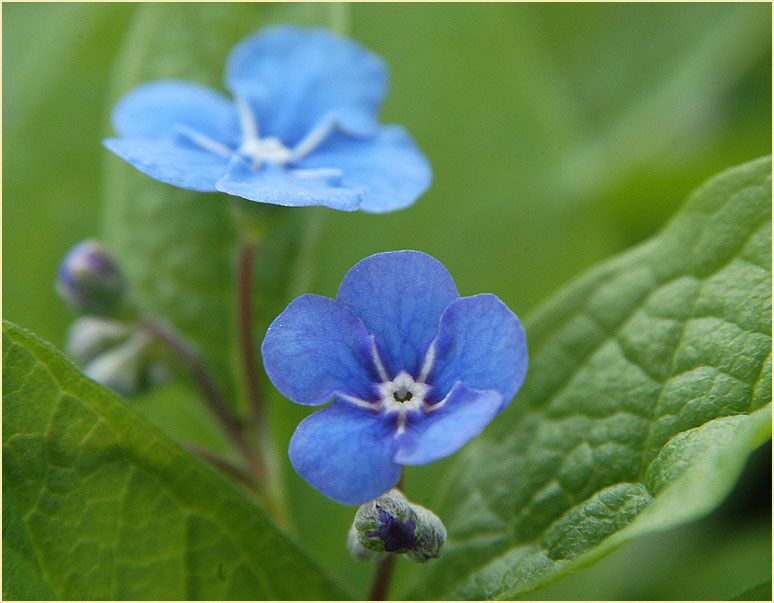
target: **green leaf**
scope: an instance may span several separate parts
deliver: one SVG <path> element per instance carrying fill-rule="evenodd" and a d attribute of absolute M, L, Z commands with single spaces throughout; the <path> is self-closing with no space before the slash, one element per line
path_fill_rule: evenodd
<path fill-rule="evenodd" d="M 708 517 L 670 530 L 648 534 L 628 543 L 582 571 L 569 573 L 545 587 L 527 595 L 530 600 L 558 601 L 567 600 L 602 600 L 606 601 L 635 600 L 649 601 L 660 600 L 726 600 L 730 597 L 766 580 L 772 573 L 771 521 L 765 517 L 767 509 L 763 509 L 758 522 L 751 508 L 742 519 L 739 515 L 728 517 L 729 523 L 724 522 L 719 509 Z M 755 456 L 772 452 L 765 446 L 756 451 Z"/>
<path fill-rule="evenodd" d="M 772 596 L 772 582 L 769 580 L 747 590 L 737 596 L 733 597 L 731 600 L 743 600 L 766 601 L 770 601 Z"/>
<path fill-rule="evenodd" d="M 233 398 L 236 364 L 235 354 L 234 289 L 237 238 L 233 218 L 233 197 L 187 191 L 157 182 L 109 155 L 106 173 L 106 194 L 103 223 L 105 237 L 120 258 L 145 309 L 168 320 L 203 352 L 223 389 Z M 335 22 L 339 14 L 335 7 L 307 5 L 288 7 L 251 4 L 195 4 L 182 11 L 177 5 L 151 4 L 142 5 L 130 29 L 116 64 L 113 101 L 139 83 L 159 79 L 187 79 L 220 89 L 225 62 L 231 47 L 243 36 L 271 22 L 288 19 L 305 24 Z M 262 324 L 278 313 L 278 304 L 287 301 L 299 248 L 305 247 L 307 221 L 319 219 L 319 211 L 306 213 L 276 208 L 273 219 L 275 227 L 261 247 L 256 267 L 257 315 Z"/>
<path fill-rule="evenodd" d="M 592 270 L 550 300 L 526 326 L 531 363 L 526 385 L 505 414 L 457 459 L 447 477 L 442 501 L 433 506 L 449 527 L 449 541 L 441 559 L 411 592 L 414 597 L 429 594 L 452 598 L 511 598 L 523 595 L 569 571 L 590 562 L 637 535 L 674 526 L 706 513 L 729 492 L 750 451 L 771 436 L 771 162 L 764 158 L 724 172 L 701 187 L 666 228 L 650 241 Z"/>
<path fill-rule="evenodd" d="M 270 524 L 262 510 L 221 476 L 177 446 L 114 395 L 81 375 L 63 356 L 46 343 L 10 323 L 3 324 L 3 540 L 4 554 L 3 589 L 5 598 L 108 599 L 308 599 L 343 598 L 342 593 L 310 563 L 288 537 Z"/>

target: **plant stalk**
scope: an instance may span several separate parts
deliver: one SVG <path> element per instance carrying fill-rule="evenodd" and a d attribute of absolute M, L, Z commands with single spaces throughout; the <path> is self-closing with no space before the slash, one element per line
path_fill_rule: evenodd
<path fill-rule="evenodd" d="M 292 530 L 287 513 L 282 485 L 275 475 L 277 468 L 267 420 L 265 400 L 262 394 L 259 381 L 258 350 L 254 335 L 253 312 L 253 280 L 256 254 L 263 239 L 266 226 L 266 216 L 262 213 L 260 222 L 255 221 L 256 216 L 251 213 L 247 214 L 243 212 L 242 217 L 246 216 L 249 227 L 243 231 L 238 253 L 236 281 L 238 345 L 243 375 L 243 380 L 249 416 L 247 437 L 261 462 L 263 473 L 258 494 L 264 506 L 277 523 L 287 529 Z"/>
<path fill-rule="evenodd" d="M 238 322 L 239 344 L 246 396 L 252 423 L 263 438 L 266 431 L 265 407 L 258 381 L 257 350 L 253 330 L 253 278 L 254 262 L 258 243 L 253 241 L 242 241 L 240 245 L 237 272 Z"/>
<path fill-rule="evenodd" d="M 237 481 L 251 489 L 255 487 L 252 477 L 239 466 L 232 462 L 228 459 L 208 449 L 202 447 L 190 442 L 183 442 L 182 446 L 190 452 L 194 454 L 213 466 L 221 472 L 230 476 Z"/>
<path fill-rule="evenodd" d="M 265 471 L 262 463 L 248 443 L 243 434 L 241 421 L 231 412 L 215 381 L 197 352 L 185 339 L 170 327 L 146 316 L 142 321 L 143 326 L 153 337 L 159 341 L 175 354 L 179 360 L 190 372 L 211 412 L 216 418 L 227 437 L 231 440 L 244 459 L 252 479 L 257 486 L 264 478 Z"/>

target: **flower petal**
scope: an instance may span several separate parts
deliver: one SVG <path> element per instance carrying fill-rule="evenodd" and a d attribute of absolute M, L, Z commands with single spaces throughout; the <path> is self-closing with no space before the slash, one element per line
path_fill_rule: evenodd
<path fill-rule="evenodd" d="M 103 141 L 104 146 L 142 172 L 157 180 L 186 189 L 203 192 L 213 192 L 217 190 L 216 184 L 226 171 L 228 159 L 212 153 L 183 145 L 171 140 L 156 140 L 137 138 L 122 139 L 112 138 Z"/>
<path fill-rule="evenodd" d="M 462 383 L 456 383 L 442 407 L 410 422 L 405 433 L 399 437 L 398 446 L 394 461 L 402 465 L 421 465 L 429 463 L 452 454 L 481 432 L 499 411 L 502 401 L 500 394 L 492 390 L 479 391 L 469 388 Z"/>
<path fill-rule="evenodd" d="M 313 177 L 297 175 L 291 170 L 286 170 L 268 162 L 255 171 L 241 158 L 235 157 L 230 163 L 225 175 L 217 182 L 217 190 L 253 201 L 293 207 L 314 206 L 318 205 L 344 211 L 356 211 L 360 206 L 363 190 L 338 186 L 327 176 Z"/>
<path fill-rule="evenodd" d="M 327 496 L 343 504 L 356 505 L 379 496 L 396 485 L 400 477 L 400 467 L 391 459 L 395 452 L 395 440 L 392 433 L 394 427 L 382 417 L 372 412 L 337 401 L 327 408 L 309 416 L 301 422 L 292 437 L 289 449 L 291 463 L 298 473 L 314 487 Z"/>
<path fill-rule="evenodd" d="M 301 165 L 306 168 L 320 168 L 333 167 L 342 170 L 342 184 L 347 187 L 365 189 L 365 194 L 360 209 L 367 212 L 378 213 L 396 210 L 413 204 L 430 186 L 432 175 L 430 164 L 404 129 L 398 126 L 388 126 L 379 129 L 375 136 L 366 138 L 356 138 L 340 134 L 332 136 L 320 147 L 302 161 Z"/>
<path fill-rule="evenodd" d="M 299 404 L 316 406 L 328 402 L 337 391 L 368 401 L 377 397 L 372 385 L 371 340 L 360 319 L 343 304 L 322 296 L 307 294 L 295 299 L 269 326 L 261 350 L 265 369 L 272 382 L 283 395 Z"/>
<path fill-rule="evenodd" d="M 446 309 L 442 316 L 435 345 L 435 363 L 428 379 L 440 397 L 450 390 L 458 380 L 471 388 L 482 390 L 489 389 L 496 390 L 501 394 L 504 406 L 510 402 L 525 380 L 528 358 L 525 332 L 518 317 L 496 296 L 491 294 L 482 294 L 458 299 Z"/>
<path fill-rule="evenodd" d="M 112 114 L 113 128 L 122 136 L 132 138 L 146 138 L 155 139 L 173 136 L 181 128 L 189 128 L 222 144 L 237 144 L 240 136 L 238 116 L 232 101 L 216 91 L 204 86 L 189 82 L 170 80 L 162 80 L 137 86 L 120 99 Z"/>
<path fill-rule="evenodd" d="M 365 258 L 352 267 L 345 276 L 338 290 L 337 299 L 351 308 L 362 320 L 368 332 L 374 335 L 381 358 L 391 378 L 403 369 L 416 378 L 419 374 L 427 351 L 436 334 L 441 316 L 446 307 L 459 296 L 452 277 L 441 263 L 426 253 L 411 250 L 380 253 Z"/>
<path fill-rule="evenodd" d="M 236 97 L 247 99 L 256 115 L 261 134 L 280 137 L 286 145 L 296 144 L 318 123 L 326 118 L 334 118 L 339 125 L 350 131 L 368 133 L 376 127 L 376 115 L 386 90 L 387 75 L 385 66 L 379 58 L 355 42 L 319 28 L 307 29 L 290 26 L 275 26 L 262 30 L 240 42 L 231 52 L 226 67 L 226 84 Z"/>

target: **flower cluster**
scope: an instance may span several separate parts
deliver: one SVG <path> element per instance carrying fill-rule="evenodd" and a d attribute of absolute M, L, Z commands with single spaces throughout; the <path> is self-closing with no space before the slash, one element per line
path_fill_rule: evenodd
<path fill-rule="evenodd" d="M 358 557 L 404 552 L 419 562 L 437 556 L 446 536 L 444 525 L 429 511 L 410 502 L 397 489 L 403 466 L 426 464 L 454 453 L 482 431 L 510 402 L 525 380 L 528 361 L 525 333 L 517 316 L 494 294 L 461 297 L 450 274 L 440 262 L 419 250 L 375 254 L 360 261 L 345 275 L 335 299 L 314 295 L 298 296 L 270 325 L 261 348 L 266 372 L 279 391 L 298 404 L 312 406 L 330 405 L 301 421 L 290 442 L 289 457 L 298 473 L 322 493 L 343 504 L 362 504 L 350 534 L 350 546 Z M 387 87 L 384 62 L 358 44 L 323 30 L 277 25 L 244 39 L 230 52 L 225 71 L 225 84 L 232 98 L 193 82 L 166 80 L 143 84 L 124 96 L 113 111 L 113 125 L 119 136 L 103 141 L 108 149 L 155 180 L 195 191 L 218 191 L 257 202 L 288 206 L 319 205 L 346 211 L 387 212 L 409 206 L 431 185 L 430 165 L 402 127 L 379 125 L 377 115 Z M 66 259 L 59 289 L 78 308 L 93 302 L 99 310 L 116 295 L 121 284 L 109 266 L 97 266 L 83 249 L 78 257 Z M 86 338 L 90 347 L 124 333 L 107 332 L 102 324 L 99 340 Z M 89 263 L 90 270 L 78 272 L 75 260 Z M 82 335 L 88 335 L 94 324 L 81 325 Z"/>

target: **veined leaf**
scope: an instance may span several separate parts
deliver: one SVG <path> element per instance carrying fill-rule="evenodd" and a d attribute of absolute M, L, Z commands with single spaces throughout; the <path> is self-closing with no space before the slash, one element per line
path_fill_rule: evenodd
<path fill-rule="evenodd" d="M 510 598 L 521 596 L 600 556 L 639 534 L 669 527 L 702 515 L 719 502 L 732 486 L 749 452 L 771 435 L 771 162 L 765 158 L 726 171 L 703 185 L 661 233 L 644 244 L 596 268 L 559 293 L 526 326 L 532 363 L 524 389 L 503 416 L 457 459 L 449 474 L 442 501 L 434 506 L 449 527 L 449 541 L 441 559 L 411 594 L 461 598 Z"/>
<path fill-rule="evenodd" d="M 245 495 L 213 470 L 178 447 L 116 396 L 81 375 L 60 353 L 28 332 L 6 322 L 3 329 L 3 544 L 4 554 L 3 589 L 5 598 L 106 599 L 308 599 L 343 598 L 342 594 Z"/>

